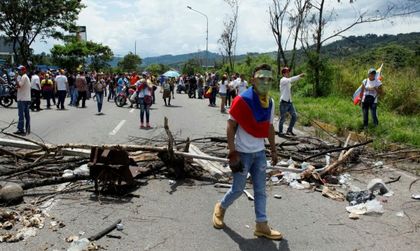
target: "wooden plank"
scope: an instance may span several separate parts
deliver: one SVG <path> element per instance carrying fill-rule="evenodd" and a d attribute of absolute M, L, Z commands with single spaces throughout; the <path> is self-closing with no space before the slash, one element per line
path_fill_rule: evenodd
<path fill-rule="evenodd" d="M 209 157 L 210 161 L 202 158 L 199 159 L 195 157 L 194 162 L 201 166 L 204 170 L 208 171 L 211 175 L 217 178 L 225 177 L 229 176 L 231 172 L 229 168 L 225 168 L 219 163 L 221 159 L 223 162 L 227 162 L 227 159 L 225 159 L 213 157 L 208 155 L 204 153 L 196 146 L 192 144 L 190 144 L 189 151 L 192 155 L 200 156 L 201 157 Z M 220 160 L 218 162 L 212 161 L 212 159 L 215 160 L 215 158 Z"/>

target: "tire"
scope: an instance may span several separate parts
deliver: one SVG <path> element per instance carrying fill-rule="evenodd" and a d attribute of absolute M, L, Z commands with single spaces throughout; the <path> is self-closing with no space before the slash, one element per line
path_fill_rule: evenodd
<path fill-rule="evenodd" d="M 8 107 L 12 105 L 13 103 L 13 98 L 9 97 L 2 97 L 0 100 L 0 104 L 5 107 L 7 108 Z"/>
<path fill-rule="evenodd" d="M 116 105 L 119 107 L 123 107 L 126 103 L 126 98 L 121 96 L 118 96 L 116 99 Z"/>

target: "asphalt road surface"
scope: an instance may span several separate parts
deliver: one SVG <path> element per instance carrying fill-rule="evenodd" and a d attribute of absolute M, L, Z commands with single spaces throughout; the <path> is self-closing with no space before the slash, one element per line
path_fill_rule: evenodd
<path fill-rule="evenodd" d="M 227 228 L 218 231 L 212 227 L 211 218 L 214 205 L 223 195 L 226 189 L 214 188 L 213 184 L 202 182 L 179 182 L 171 185 L 164 177 L 146 181 L 127 198 L 96 198 L 88 191 L 59 195 L 44 205 L 52 217 L 63 222 L 66 226 L 55 231 L 49 229 L 49 218 L 43 229 L 38 230 L 36 237 L 29 238 L 25 241 L 11 244 L 0 243 L 0 250 L 65 250 L 70 246 L 64 239 L 71 235 L 79 235 L 89 237 L 121 218 L 124 229 L 120 231 L 113 230 L 112 234 L 122 237 L 118 239 L 104 237 L 95 243 L 108 250 L 321 250 L 420 250 L 420 211 L 418 205 L 409 198 L 408 185 L 416 178 L 400 171 L 386 168 L 361 174 L 352 174 L 354 184 L 363 188 L 372 177 L 386 179 L 402 175 L 400 182 L 388 185 L 395 193 L 384 205 L 385 213 L 381 215 L 364 215 L 358 220 L 350 220 L 345 209 L 347 202 L 339 202 L 323 197 L 320 193 L 293 189 L 284 185 L 280 186 L 267 186 L 269 223 L 285 235 L 285 239 L 281 241 L 272 241 L 253 237 L 254 217 L 253 202 L 242 196 L 228 210 L 225 217 Z M 96 116 L 96 105 L 92 100 L 88 101 L 85 109 L 69 107 L 64 112 L 54 109 L 31 113 L 32 123 L 32 133 L 29 137 L 51 143 L 128 143 L 133 136 L 153 139 L 163 135 L 163 117 L 168 117 L 171 130 L 179 138 L 225 135 L 227 114 L 221 114 L 217 108 L 209 108 L 207 100 L 190 99 L 185 95 L 176 95 L 171 107 L 165 107 L 158 92 L 157 104 L 153 105 L 151 113 L 152 130 L 139 130 L 139 109 L 119 108 L 113 103 L 105 102 L 103 110 L 106 115 Z M 0 108 L 0 127 L 4 127 L 17 118 L 17 110 L 15 105 L 10 109 Z M 404 217 L 396 216 L 400 211 L 404 211 Z M 274 198 L 274 194 L 281 194 L 281 199 Z M 40 192 L 48 188 L 35 190 Z M 28 195 L 25 200 L 32 199 Z"/>

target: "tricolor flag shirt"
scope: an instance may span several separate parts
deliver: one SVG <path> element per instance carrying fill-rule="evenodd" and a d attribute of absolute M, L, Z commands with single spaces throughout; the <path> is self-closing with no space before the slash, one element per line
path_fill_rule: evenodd
<path fill-rule="evenodd" d="M 249 88 L 243 93 L 235 98 L 229 112 L 229 119 L 238 122 L 238 127 L 235 136 L 235 147 L 238 152 L 249 153 L 253 153 L 261 151 L 265 149 L 265 143 L 264 139 L 268 138 L 270 127 L 273 123 L 274 115 L 274 101 L 270 97 L 270 102 L 268 108 L 262 108 L 258 95 L 255 92 L 253 87 Z"/>

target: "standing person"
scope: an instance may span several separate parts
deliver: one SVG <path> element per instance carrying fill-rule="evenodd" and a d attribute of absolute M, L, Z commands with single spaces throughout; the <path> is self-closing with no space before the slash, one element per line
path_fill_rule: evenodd
<path fill-rule="evenodd" d="M 255 67 L 252 81 L 254 86 L 250 88 L 235 99 L 229 112 L 230 114 L 227 123 L 227 139 L 229 150 L 229 165 L 232 170 L 233 180 L 232 186 L 220 202 L 215 204 L 213 216 L 213 226 L 218 229 L 225 227 L 224 215 L 227 208 L 238 198 L 242 195 L 247 181 L 248 172 L 251 175 L 254 193 L 254 207 L 256 218 L 255 236 L 278 240 L 282 239 L 282 234 L 279 232 L 270 228 L 267 222 L 266 207 L 266 172 L 267 162 L 265 152 L 265 137 L 269 140 L 272 159 L 270 164 L 275 165 L 277 162 L 277 157 L 275 141 L 275 131 L 273 126 L 274 110 L 273 99 L 268 96 L 269 89 L 273 80 L 271 67 L 266 64 Z"/>
<path fill-rule="evenodd" d="M 197 89 L 198 99 L 202 99 L 204 94 L 204 82 L 205 84 L 204 77 L 200 75 L 198 76 L 198 80 Z"/>
<path fill-rule="evenodd" d="M 379 123 L 377 115 L 377 104 L 379 95 L 383 94 L 382 83 L 379 79 L 376 78 L 376 72 L 375 68 L 368 69 L 368 78 L 362 81 L 362 89 L 360 94 L 362 110 L 363 114 L 363 121 L 364 129 L 368 129 L 369 111 L 371 111 L 374 126 L 378 126 Z"/>
<path fill-rule="evenodd" d="M 88 88 L 87 81 L 84 75 L 84 72 L 80 72 L 80 73 L 76 78 L 76 86 L 78 93 L 78 97 L 76 102 L 76 106 L 79 107 L 80 101 L 81 99 L 82 101 L 82 108 L 83 108 L 87 107 L 85 106 L 87 91 Z"/>
<path fill-rule="evenodd" d="M 116 96 L 115 90 L 116 86 L 114 77 L 112 76 L 111 76 L 107 78 L 107 85 L 109 90 L 108 93 L 107 101 L 110 102 L 111 99 L 114 100 Z"/>
<path fill-rule="evenodd" d="M 145 128 L 144 123 L 144 115 L 146 118 L 146 128 L 151 128 L 150 123 L 150 107 L 152 104 L 153 100 L 151 95 L 152 95 L 153 86 L 151 80 L 142 79 L 137 82 L 138 102 L 140 106 L 140 128 L 143 129 Z"/>
<path fill-rule="evenodd" d="M 290 70 L 288 67 L 284 67 L 281 71 L 283 77 L 281 78 L 280 83 L 280 90 L 281 94 L 280 103 L 280 111 L 279 132 L 279 136 L 283 136 L 283 125 L 285 121 L 287 112 L 291 114 L 291 119 L 287 130 L 286 135 L 297 136 L 293 132 L 293 128 L 297 120 L 297 116 L 296 111 L 292 102 L 291 91 L 291 84 L 296 81 L 300 79 L 304 76 L 304 73 L 289 78 Z"/>
<path fill-rule="evenodd" d="M 41 111 L 42 109 L 40 108 L 41 90 L 41 84 L 39 75 L 39 71 L 35 71 L 35 72 L 31 77 L 31 95 L 33 100 L 33 104 L 31 104 L 31 110 L 34 111 Z"/>
<path fill-rule="evenodd" d="M 237 86 L 236 86 L 238 94 L 239 95 L 243 93 L 243 92 L 247 90 L 248 83 L 247 82 L 244 75 L 241 75 L 239 79 L 240 81 L 237 82 Z"/>
<path fill-rule="evenodd" d="M 15 134 L 24 136 L 22 135 L 30 134 L 30 115 L 29 108 L 31 101 L 31 83 L 26 73 L 26 68 L 22 65 L 18 67 L 18 69 L 20 78 L 16 85 L 17 89 L 17 94 L 18 116 L 18 121 L 17 130 Z M 25 130 L 23 130 L 26 129 L 26 133 Z"/>
<path fill-rule="evenodd" d="M 167 80 L 163 82 L 163 87 L 162 85 L 163 91 L 163 99 L 166 107 L 167 106 L 171 106 L 171 95 L 170 84 L 167 82 L 170 80 Z M 168 98 L 168 103 L 166 99 Z"/>
<path fill-rule="evenodd" d="M 68 80 L 66 76 L 64 74 L 64 70 L 62 69 L 59 70 L 59 75 L 56 76 L 55 81 L 55 86 L 58 97 L 57 109 L 65 110 L 64 104 L 66 96 L 69 90 Z"/>
<path fill-rule="evenodd" d="M 98 74 L 98 79 L 95 83 L 93 87 L 96 96 L 97 106 L 98 111 L 97 115 L 103 115 L 102 110 L 103 101 L 104 97 L 104 92 L 106 88 L 106 82 L 102 74 Z"/>
<path fill-rule="evenodd" d="M 225 105 L 226 105 L 227 88 L 228 82 L 226 74 L 225 76 L 224 74 L 219 84 L 219 92 L 221 99 L 221 104 L 220 109 L 221 107 L 221 113 L 226 113 Z"/>
<path fill-rule="evenodd" d="M 53 82 L 50 78 L 50 76 L 47 72 L 44 76 L 44 78 L 41 82 L 41 84 L 43 95 L 47 102 L 47 109 L 51 109 L 51 99 L 53 98 L 54 94 L 53 88 L 54 88 Z"/>
<path fill-rule="evenodd" d="M 73 74 L 73 73 L 68 72 L 68 78 L 67 76 L 68 80 L 69 92 L 70 99 L 69 106 L 74 106 L 76 102 L 76 99 L 74 94 L 75 92 L 75 78 Z"/>

